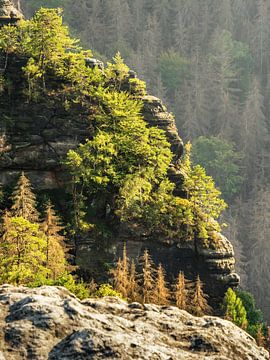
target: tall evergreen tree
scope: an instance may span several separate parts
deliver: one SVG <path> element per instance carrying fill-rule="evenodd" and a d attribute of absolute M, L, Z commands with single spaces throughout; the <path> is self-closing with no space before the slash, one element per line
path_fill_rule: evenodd
<path fill-rule="evenodd" d="M 49 277 L 55 280 L 65 273 L 67 269 L 67 265 L 65 257 L 66 252 L 66 248 L 64 242 L 64 237 L 60 234 L 63 229 L 60 223 L 60 218 L 56 214 L 52 205 L 50 201 L 49 201 L 46 207 L 44 219 L 42 223 L 41 228 L 45 236 L 46 242 L 46 260 L 45 265 L 50 271 Z"/>

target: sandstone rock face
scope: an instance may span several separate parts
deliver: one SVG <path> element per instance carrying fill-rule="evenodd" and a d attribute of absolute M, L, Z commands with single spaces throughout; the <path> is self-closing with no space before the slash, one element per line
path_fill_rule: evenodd
<path fill-rule="evenodd" d="M 15 17 L 16 18 L 22 18 L 23 16 L 19 10 L 15 7 L 12 1 L 8 0 L 0 0 L 0 19 L 3 18 Z"/>
<path fill-rule="evenodd" d="M 238 274 L 235 273 L 235 263 L 233 247 L 226 237 L 216 232 L 215 237 L 218 237 L 218 246 L 209 248 L 199 242 L 195 246 L 195 242 L 191 241 L 184 243 L 176 240 L 168 241 L 164 239 L 155 239 L 155 241 L 147 239 L 139 239 L 134 236 L 127 235 L 122 238 L 117 238 L 116 242 L 112 242 L 111 246 L 107 246 L 106 251 L 101 252 L 97 252 L 95 244 L 84 240 L 77 242 L 77 259 L 79 266 L 87 271 L 93 278 L 98 278 L 98 274 L 94 271 L 99 268 L 99 264 L 101 261 L 112 264 L 117 262 L 118 258 L 122 256 L 124 243 L 126 245 L 127 253 L 130 258 L 134 259 L 138 267 L 140 267 L 140 260 L 145 249 L 148 249 L 156 265 L 162 263 L 166 271 L 168 281 L 173 283 L 178 275 L 179 271 L 183 271 L 187 279 L 192 280 L 196 279 L 198 273 L 205 285 L 204 289 L 210 296 L 210 304 L 216 309 L 219 305 L 228 287 L 237 287 L 240 280 Z M 105 281 L 101 277 L 100 281 Z"/>
<path fill-rule="evenodd" d="M 46 287 L 31 289 L 6 285 L 0 288 L 0 360 L 48 360 L 65 360 L 114 359 L 133 360 L 137 359 L 146 360 L 185 360 L 200 359 L 223 360 L 265 360 L 270 358 L 267 351 L 257 346 L 254 340 L 245 332 L 228 321 L 213 317 L 196 318 L 186 312 L 173 307 L 161 307 L 153 305 L 142 305 L 138 303 L 128 304 L 116 298 L 88 299 L 81 302 L 64 288 Z"/>
<path fill-rule="evenodd" d="M 57 190 L 65 187 L 66 176 L 61 163 L 69 149 L 75 148 L 93 133 L 91 126 L 91 118 L 80 108 L 65 109 L 61 99 L 47 100 L 41 100 L 37 103 L 28 103 L 21 97 L 23 78 L 18 70 L 25 65 L 27 59 L 10 58 L 7 69 L 15 90 L 12 99 L 12 107 L 8 94 L 1 94 L 0 102 L 0 183 L 10 186 L 15 182 L 22 170 L 27 174 L 36 190 Z M 177 275 L 180 270 L 184 272 L 189 279 L 193 279 L 199 274 L 207 286 L 207 291 L 215 303 L 219 302 L 228 288 L 238 285 L 239 279 L 234 270 L 234 254 L 230 242 L 221 235 L 217 234 L 219 238 L 218 245 L 210 249 L 194 241 L 184 244 L 177 240 L 159 239 L 152 240 L 139 238 L 133 233 L 122 233 L 114 235 L 116 239 L 105 246 L 99 247 L 84 238 L 82 242 L 77 242 L 77 264 L 90 275 L 98 268 L 100 263 L 112 263 L 117 260 L 122 251 L 123 240 L 127 241 L 128 255 L 137 260 L 147 246 L 150 251 L 157 265 L 161 261 L 171 278 Z M 149 125 L 157 127 L 164 131 L 171 146 L 174 156 L 169 173 L 170 178 L 176 185 L 176 195 L 183 195 L 182 190 L 183 175 L 178 165 L 181 156 L 183 152 L 183 144 L 176 127 L 173 115 L 169 113 L 160 99 L 149 95 L 142 98 L 143 104 L 142 115 Z M 103 67 L 102 63 L 92 59 L 88 59 L 89 66 Z M 135 73 L 131 72 L 130 77 L 136 77 Z"/>

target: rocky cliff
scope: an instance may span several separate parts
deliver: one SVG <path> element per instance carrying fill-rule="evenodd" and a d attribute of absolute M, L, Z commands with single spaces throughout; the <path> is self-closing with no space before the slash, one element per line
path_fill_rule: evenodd
<path fill-rule="evenodd" d="M 89 116 L 81 107 L 66 110 L 60 99 L 44 99 L 35 104 L 22 101 L 23 79 L 20 74 L 21 68 L 25 63 L 25 59 L 10 58 L 6 71 L 13 86 L 12 92 L 7 91 L 1 94 L 0 99 L 0 182 L 4 185 L 10 185 L 22 170 L 29 176 L 36 190 L 55 190 L 59 192 L 65 185 L 65 173 L 62 168 L 61 162 L 69 149 L 76 148 L 78 144 L 91 135 L 91 128 L 89 124 Z M 216 242 L 212 242 L 212 249 L 201 243 L 190 242 L 185 245 L 176 240 L 160 239 L 152 241 L 138 237 L 134 234 L 121 233 L 115 234 L 115 239 L 105 247 L 97 247 L 93 239 L 87 238 L 77 244 L 77 263 L 87 272 L 93 275 L 93 269 L 98 269 L 100 263 L 111 263 L 116 260 L 122 250 L 123 240 L 127 241 L 128 255 L 137 259 L 146 247 L 150 249 L 156 263 L 162 262 L 172 278 L 182 269 L 189 278 L 193 278 L 200 274 L 207 287 L 212 299 L 219 301 L 228 287 L 238 286 L 239 279 L 234 270 L 234 254 L 232 246 L 226 238 L 219 234 L 215 234 Z M 181 192 L 182 176 L 177 164 L 183 152 L 183 144 L 177 130 L 173 117 L 159 99 L 152 96 L 145 96 L 142 98 L 143 104 L 143 116 L 150 126 L 156 126 L 164 130 L 175 156 L 170 169 L 170 176 L 176 185 L 176 192 Z"/>
<path fill-rule="evenodd" d="M 36 103 L 28 103 L 23 94 L 25 83 L 21 68 L 26 64 L 26 59 L 9 56 L 5 74 L 9 81 L 10 87 L 0 94 L 0 182 L 5 186 L 9 186 L 23 169 L 29 176 L 36 190 L 54 190 L 61 191 L 66 185 L 66 175 L 61 163 L 69 149 L 76 148 L 78 144 L 91 136 L 91 126 L 89 120 L 89 113 L 79 106 L 66 109 L 61 97 L 48 97 L 40 100 Z M 122 250 L 123 240 L 127 241 L 128 255 L 136 259 L 140 256 L 145 248 L 149 248 L 156 263 L 162 262 L 171 277 L 175 276 L 182 269 L 188 278 L 193 278 L 200 274 L 214 303 L 220 301 L 229 286 L 233 287 L 238 285 L 239 279 L 234 270 L 234 255 L 232 246 L 228 240 L 220 234 L 212 234 L 216 241 L 210 241 L 211 247 L 195 240 L 184 244 L 177 240 L 159 239 L 152 240 L 139 238 L 131 233 L 121 231 L 115 234 L 115 239 L 104 246 L 97 247 L 90 239 L 84 238 L 76 246 L 77 263 L 91 275 L 99 263 L 110 263 L 116 260 Z M 177 130 L 173 117 L 159 99 L 152 96 L 142 96 L 143 107 L 142 114 L 149 126 L 156 126 L 164 130 L 174 155 L 173 163 L 170 168 L 170 176 L 176 185 L 176 192 L 182 193 L 181 185 L 183 178 L 178 163 L 183 151 L 183 144 Z M 92 59 L 91 63 L 94 67 L 98 63 Z M 131 71 L 130 76 L 136 76 Z"/>
<path fill-rule="evenodd" d="M 0 360 L 40 360 L 47 359 L 51 360 L 118 359 L 129 360 L 133 359 L 180 360 L 188 359 L 245 360 L 265 360 L 270 358 L 267 351 L 257 346 L 254 340 L 245 332 L 230 322 L 214 317 L 197 318 L 174 307 L 161 307 L 153 305 L 142 305 L 138 303 L 128 304 L 116 298 L 90 299 L 80 301 L 63 288 L 47 287 L 31 289 L 20 287 L 4 286 L 0 287 L 0 325 L 2 330 L 0 334 Z"/>

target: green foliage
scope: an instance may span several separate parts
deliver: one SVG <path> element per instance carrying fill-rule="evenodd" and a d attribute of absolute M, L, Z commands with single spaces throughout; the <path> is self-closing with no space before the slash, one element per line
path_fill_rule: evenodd
<path fill-rule="evenodd" d="M 193 215 L 191 205 L 189 201 L 173 195 L 174 185 L 167 179 L 163 180 L 158 186 L 153 188 L 150 182 L 141 177 L 129 179 L 121 189 L 119 195 L 119 209 L 117 213 L 123 221 L 131 222 L 135 220 L 142 225 L 144 233 L 155 234 L 161 234 L 171 238 L 176 237 L 185 241 L 192 240 L 194 228 Z"/>
<path fill-rule="evenodd" d="M 4 53 L 9 54 L 16 52 L 20 47 L 19 35 L 19 31 L 18 27 L 15 27 L 11 25 L 7 25 L 0 28 L 0 49 L 4 51 Z"/>
<path fill-rule="evenodd" d="M 120 52 L 117 52 L 115 56 L 114 58 L 113 56 L 113 63 L 108 63 L 105 72 L 106 77 L 108 78 L 110 82 L 112 81 L 114 85 L 115 88 L 116 86 L 119 90 L 120 89 L 122 82 L 128 77 L 129 73 L 129 68 L 124 62 L 124 61 L 121 56 Z"/>
<path fill-rule="evenodd" d="M 132 223 L 136 221 L 143 231 L 147 231 L 151 235 L 161 233 L 168 237 L 179 237 L 184 240 L 192 239 L 196 235 L 207 239 L 209 231 L 212 227 L 210 218 L 219 216 L 220 211 L 225 207 L 210 177 L 206 176 L 204 170 L 199 167 L 187 167 L 187 176 L 184 187 L 190 197 L 186 199 L 173 196 L 174 186 L 168 179 L 167 174 L 173 155 L 163 130 L 153 127 L 148 127 L 141 115 L 142 103 L 135 98 L 144 94 L 144 83 L 137 79 L 129 79 L 129 69 L 118 52 L 106 69 L 101 70 L 88 67 L 84 58 L 91 56 L 91 52 L 82 51 L 77 45 L 77 41 L 69 37 L 68 28 L 62 24 L 61 10 L 41 8 L 31 20 L 22 21 L 18 24 L 16 37 L 20 38 L 19 47 L 3 43 L 2 49 L 6 50 L 8 45 L 13 53 L 25 55 L 29 59 L 23 71 L 28 81 L 28 100 L 37 100 L 42 93 L 51 99 L 55 97 L 64 103 L 66 111 L 72 106 L 81 108 L 80 113 L 85 113 L 91 120 L 92 131 L 91 138 L 74 150 L 69 151 L 65 164 L 72 175 L 73 183 L 73 201 L 76 226 L 87 230 L 91 228 L 86 218 L 88 211 L 85 203 L 94 199 L 105 199 L 104 209 L 109 204 L 112 214 L 118 216 L 120 220 Z M 172 83 L 170 88 L 175 89 L 186 76 L 187 62 L 174 53 L 168 53 L 161 56 L 160 71 L 168 70 L 170 82 L 176 79 L 178 83 Z M 127 79 L 132 88 L 131 93 L 122 92 L 121 87 Z M 46 81 L 53 78 L 52 83 Z M 11 30 L 4 27 L 5 31 Z"/>
<path fill-rule="evenodd" d="M 54 286 L 63 286 L 72 293 L 80 299 L 84 299 L 89 298 L 90 295 L 89 290 L 86 285 L 82 280 L 78 281 L 76 281 L 74 277 L 70 274 L 66 274 L 55 281 L 53 283 Z"/>
<path fill-rule="evenodd" d="M 209 235 L 209 230 L 219 230 L 218 223 L 212 220 L 218 218 L 221 212 L 225 209 L 227 205 L 221 197 L 221 192 L 216 188 L 212 177 L 206 175 L 205 169 L 198 165 L 194 166 L 192 165 L 190 157 L 191 149 L 191 145 L 189 142 L 186 146 L 186 154 L 182 161 L 182 170 L 185 175 L 183 187 L 187 193 L 189 201 L 193 210 L 195 225 L 196 223 L 199 238 L 207 239 Z"/>
<path fill-rule="evenodd" d="M 0 231 L 0 284 L 9 283 L 33 287 L 45 285 L 58 286 L 63 286 L 81 299 L 89 297 L 89 291 L 82 281 L 76 281 L 74 277 L 68 272 L 72 267 L 68 265 L 65 256 L 66 249 L 63 242 L 64 238 L 60 233 L 63 229 L 51 203 L 47 204 L 43 221 L 41 224 L 33 222 L 39 220 L 40 216 L 37 212 L 36 207 L 36 198 L 32 191 L 30 181 L 23 173 L 19 178 L 18 182 L 12 195 L 13 204 L 10 212 L 6 211 L 3 216 Z"/>
<path fill-rule="evenodd" d="M 101 284 L 99 287 L 99 288 L 94 294 L 95 297 L 99 297 L 99 298 L 108 296 L 112 296 L 117 297 L 123 300 L 124 300 L 121 294 L 112 288 L 112 286 L 108 284 Z"/>
<path fill-rule="evenodd" d="M 207 173 L 214 178 L 217 185 L 220 189 L 225 199 L 232 200 L 234 197 L 240 190 L 241 185 L 243 181 L 243 178 L 240 174 L 240 169 L 239 165 L 241 158 L 240 154 L 235 151 L 232 144 L 215 137 L 209 137 L 209 138 L 201 136 L 193 142 L 192 153 L 192 159 L 194 163 L 204 167 Z"/>
<path fill-rule="evenodd" d="M 225 315 L 226 319 L 230 320 L 240 327 L 244 329 L 246 329 L 248 325 L 247 317 L 247 313 L 245 308 L 240 297 L 238 297 L 234 291 L 230 288 L 229 288 L 226 293 L 224 299 L 224 307 Z"/>
<path fill-rule="evenodd" d="M 29 221 L 21 217 L 10 218 L 6 215 L 2 228 L 2 236 L 0 242 L 0 270 L 1 268 L 0 282 L 3 283 L 8 282 L 18 284 L 26 284 L 38 279 L 40 281 L 45 280 L 50 271 L 44 266 L 46 257 L 45 253 L 46 245 L 46 241 L 37 224 L 30 223 Z"/>
<path fill-rule="evenodd" d="M 248 333 L 255 338 L 256 338 L 259 328 L 264 327 L 265 327 L 265 325 L 263 321 L 263 316 L 261 310 L 257 309 L 256 307 L 255 300 L 252 294 L 246 291 L 238 290 L 237 289 L 236 294 L 241 300 L 246 310 L 247 314 L 247 319 L 248 323 L 247 330 Z"/>
<path fill-rule="evenodd" d="M 169 51 L 162 54 L 159 59 L 158 66 L 158 70 L 161 75 L 162 82 L 170 93 L 180 88 L 185 78 L 188 78 L 189 74 L 189 64 L 188 60 L 182 57 L 177 53 L 173 51 Z"/>
<path fill-rule="evenodd" d="M 137 78 L 133 78 L 129 79 L 129 92 L 136 97 L 143 96 L 147 95 L 146 94 L 146 83 L 143 81 Z"/>

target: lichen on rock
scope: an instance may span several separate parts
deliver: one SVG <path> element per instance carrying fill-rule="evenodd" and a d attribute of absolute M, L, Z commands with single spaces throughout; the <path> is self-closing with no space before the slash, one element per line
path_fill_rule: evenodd
<path fill-rule="evenodd" d="M 153 359 L 190 360 L 194 359 L 231 360 L 264 360 L 269 359 L 269 353 L 264 349 L 257 346 L 254 340 L 244 331 L 228 321 L 213 317 L 196 318 L 186 312 L 173 307 L 162 307 L 153 305 L 134 303 L 129 304 L 117 298 L 89 299 L 80 301 L 65 289 L 60 287 L 43 287 L 32 289 L 21 287 L 6 286 L 0 287 L 0 325 L 2 330 L 0 334 L 0 360 L 23 360 L 27 359 L 50 360 L 100 359 L 104 358 L 130 360 L 136 359 L 145 360 Z"/>

